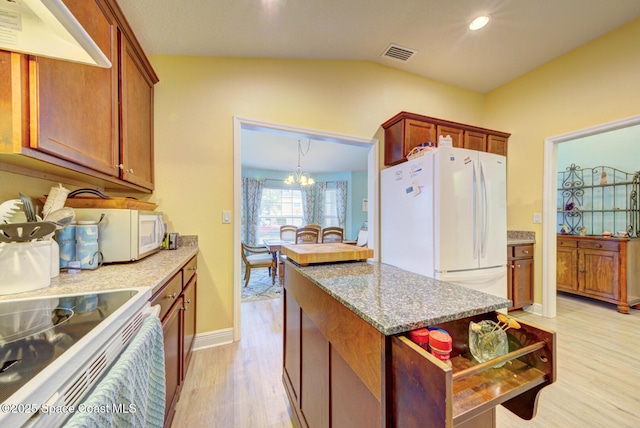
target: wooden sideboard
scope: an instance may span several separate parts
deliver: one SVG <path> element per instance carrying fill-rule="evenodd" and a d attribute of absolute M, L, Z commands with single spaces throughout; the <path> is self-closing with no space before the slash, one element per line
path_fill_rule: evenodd
<path fill-rule="evenodd" d="M 557 290 L 616 304 L 619 312 L 627 314 L 630 307 L 640 308 L 640 239 L 598 237 L 594 236 L 586 237 L 571 235 L 558 235 L 557 242 L 556 282 Z"/>
<path fill-rule="evenodd" d="M 414 147 L 426 142 L 438 143 L 438 137 L 448 135 L 452 136 L 452 146 L 456 147 L 489 152 L 506 156 L 508 139 L 511 134 L 502 132 L 454 122 L 402 111 L 381 125 L 384 130 L 384 164 L 388 166 L 397 164 L 406 160 L 406 156 Z"/>

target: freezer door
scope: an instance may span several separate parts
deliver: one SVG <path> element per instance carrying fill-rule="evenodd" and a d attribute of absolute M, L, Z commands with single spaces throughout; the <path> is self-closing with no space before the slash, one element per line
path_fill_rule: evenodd
<path fill-rule="evenodd" d="M 480 249 L 479 253 L 480 259 L 479 267 L 490 267 L 506 265 L 507 260 L 506 251 L 507 222 L 506 215 L 506 160 L 504 156 L 489 153 L 479 152 L 479 182 L 480 186 L 479 209 L 479 237 Z"/>
<path fill-rule="evenodd" d="M 413 272 L 433 277 L 434 273 L 433 214 L 433 156 L 429 153 L 424 156 L 381 171 L 381 258 L 382 262 Z"/>
<path fill-rule="evenodd" d="M 478 236 L 479 230 L 476 224 L 476 216 L 478 197 L 476 189 L 477 181 L 476 177 L 477 151 L 455 148 L 439 148 L 435 163 L 435 234 L 435 269 L 442 271 L 452 271 L 472 269 L 479 267 L 479 244 Z"/>
<path fill-rule="evenodd" d="M 454 272 L 436 272 L 436 279 L 452 283 L 507 299 L 507 289 L 506 266 L 501 267 Z"/>

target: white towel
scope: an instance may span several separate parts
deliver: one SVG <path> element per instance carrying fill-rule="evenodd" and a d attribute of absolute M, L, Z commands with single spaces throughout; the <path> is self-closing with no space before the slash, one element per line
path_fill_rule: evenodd
<path fill-rule="evenodd" d="M 165 400 L 165 369 L 162 325 L 156 316 L 148 316 L 143 322 L 139 331 L 106 375 L 96 386 L 93 392 L 77 407 L 75 412 L 64 426 L 69 428 L 137 427 L 162 427 L 164 422 Z"/>

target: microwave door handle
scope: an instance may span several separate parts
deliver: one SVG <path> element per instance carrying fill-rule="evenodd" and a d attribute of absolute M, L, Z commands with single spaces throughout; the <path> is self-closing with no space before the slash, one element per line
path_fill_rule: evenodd
<path fill-rule="evenodd" d="M 161 245 L 164 240 L 164 238 L 166 234 L 164 228 L 164 224 L 160 217 L 157 221 L 158 222 L 157 233 L 158 241 Z"/>

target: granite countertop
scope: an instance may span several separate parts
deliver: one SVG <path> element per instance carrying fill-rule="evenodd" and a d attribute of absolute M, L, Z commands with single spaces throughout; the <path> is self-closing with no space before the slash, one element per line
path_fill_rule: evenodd
<path fill-rule="evenodd" d="M 393 266 L 377 262 L 359 262 L 331 264 L 301 267 L 287 261 L 307 278 L 383 334 L 392 335 L 427 326 L 484 313 L 511 306 L 509 300 L 450 283 L 444 282 L 409 272 Z"/>
<path fill-rule="evenodd" d="M 527 231 L 518 231 L 509 230 L 507 233 L 507 245 L 510 246 L 531 244 L 535 244 L 535 232 Z"/>
<path fill-rule="evenodd" d="M 0 295 L 0 301 L 81 293 L 132 288 L 148 288 L 151 292 L 150 296 L 173 275 L 178 272 L 180 268 L 198 252 L 197 241 L 180 247 L 175 250 L 163 250 L 136 262 L 104 265 L 94 270 L 83 270 L 77 274 L 70 274 L 63 270 L 58 277 L 52 278 L 50 286 L 40 289 L 16 294 Z"/>

